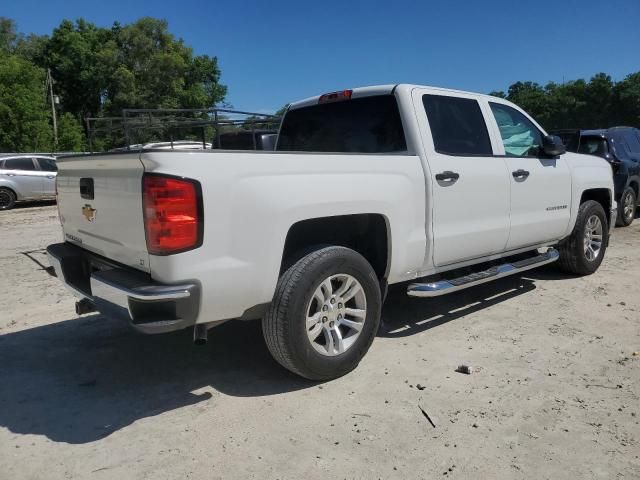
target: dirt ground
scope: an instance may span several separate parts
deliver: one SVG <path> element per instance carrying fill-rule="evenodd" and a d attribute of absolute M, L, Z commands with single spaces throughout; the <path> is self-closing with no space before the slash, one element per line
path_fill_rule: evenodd
<path fill-rule="evenodd" d="M 48 265 L 42 248 L 61 239 L 55 206 L 43 204 L 0 212 L 0 479 L 254 478 L 258 479 L 397 478 L 543 479 L 640 478 L 640 357 L 632 353 L 640 351 L 640 220 L 628 229 L 617 229 L 600 271 L 587 278 L 571 278 L 557 273 L 552 266 L 436 300 L 411 299 L 399 288 L 392 290 L 382 314 L 386 326 L 357 370 L 341 379 L 318 385 L 290 375 L 272 360 L 262 340 L 259 322 L 231 322 L 211 331 L 206 347 L 193 347 L 190 331 L 158 336 L 141 336 L 122 324 L 97 315 L 75 316 L 73 297 L 42 268 Z M 476 368 L 471 376 L 454 372 L 462 362 Z"/>

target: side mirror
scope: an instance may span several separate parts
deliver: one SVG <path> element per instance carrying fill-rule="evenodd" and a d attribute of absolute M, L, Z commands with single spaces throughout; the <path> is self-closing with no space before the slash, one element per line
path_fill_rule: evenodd
<path fill-rule="evenodd" d="M 542 149 L 545 154 L 551 156 L 558 156 L 563 154 L 566 152 L 566 148 L 562 141 L 560 137 L 553 135 L 548 135 L 542 138 Z"/>

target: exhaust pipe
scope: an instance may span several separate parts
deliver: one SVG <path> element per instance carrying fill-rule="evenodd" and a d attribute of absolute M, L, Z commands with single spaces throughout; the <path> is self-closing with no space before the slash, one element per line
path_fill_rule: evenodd
<path fill-rule="evenodd" d="M 194 328 L 194 341 L 193 339 L 195 345 L 206 345 L 208 338 L 208 324 L 196 324 Z"/>
<path fill-rule="evenodd" d="M 75 303 L 75 310 L 77 315 L 81 315 L 97 311 L 96 310 L 96 306 L 89 300 L 85 298 Z"/>

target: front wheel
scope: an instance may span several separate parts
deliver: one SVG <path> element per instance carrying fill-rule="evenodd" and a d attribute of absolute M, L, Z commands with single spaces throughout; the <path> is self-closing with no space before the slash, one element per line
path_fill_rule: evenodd
<path fill-rule="evenodd" d="M 608 222 L 603 207 L 597 201 L 589 200 L 580 205 L 575 226 L 571 235 L 559 245 L 560 258 L 558 264 L 561 270 L 576 275 L 590 275 L 598 269 L 603 259 L 608 244 L 609 236 Z"/>
<path fill-rule="evenodd" d="M 616 225 L 618 226 L 625 227 L 631 225 L 635 217 L 636 207 L 636 195 L 634 189 L 630 187 L 626 187 L 621 196 Z"/>
<path fill-rule="evenodd" d="M 11 190 L 7 188 L 0 188 L 0 210 L 8 210 L 14 207 L 16 200 L 16 194 Z"/>
<path fill-rule="evenodd" d="M 345 247 L 327 247 L 308 254 L 288 269 L 279 280 L 272 303 L 262 322 L 265 341 L 275 360 L 289 370 L 303 377 L 313 380 L 328 380 L 342 376 L 355 368 L 368 350 L 378 330 L 381 307 L 381 294 L 378 280 L 372 266 L 358 253 Z"/>

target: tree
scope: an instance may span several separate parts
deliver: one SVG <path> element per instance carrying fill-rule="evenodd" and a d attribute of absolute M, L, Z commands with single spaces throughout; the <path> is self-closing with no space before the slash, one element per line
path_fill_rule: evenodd
<path fill-rule="evenodd" d="M 14 49 L 15 54 L 43 68 L 47 66 L 46 53 L 46 48 L 49 41 L 49 37 L 45 35 L 40 35 L 30 34 L 26 36 L 19 36 Z"/>
<path fill-rule="evenodd" d="M 606 128 L 618 125 L 640 126 L 640 72 L 628 76 L 622 81 L 616 83 L 606 73 L 597 73 L 588 82 L 582 79 L 574 80 L 561 84 L 550 82 L 544 88 L 533 82 L 517 82 L 511 85 L 506 96 L 501 92 L 491 92 L 492 95 L 501 96 L 515 103 L 530 113 L 540 123 L 548 129 L 577 128 L 587 129 L 598 128 Z"/>
<path fill-rule="evenodd" d="M 640 128 L 640 71 L 629 75 L 622 81 L 617 83 L 613 89 L 613 99 L 612 101 L 616 115 L 616 123 L 622 125 L 636 126 Z"/>
<path fill-rule="evenodd" d="M 45 56 L 46 66 L 51 68 L 52 75 L 56 82 L 56 92 L 60 96 L 62 112 L 70 112 L 79 119 L 89 116 L 96 116 L 101 112 L 103 99 L 109 79 L 110 69 L 115 62 L 115 50 L 112 36 L 109 30 L 98 27 L 79 18 L 75 23 L 65 19 L 54 31 L 46 46 Z"/>
<path fill-rule="evenodd" d="M 0 53 L 7 54 L 12 53 L 16 42 L 18 38 L 17 30 L 15 22 L 11 19 L 4 17 L 0 17 Z"/>
<path fill-rule="evenodd" d="M 13 55 L 0 55 L 0 126 L 0 151 L 50 151 L 52 143 L 52 132 L 49 122 L 51 116 L 47 112 L 45 100 L 44 78 L 45 74 L 43 70 L 33 65 L 28 61 Z"/>
<path fill-rule="evenodd" d="M 75 151 L 83 151 L 85 146 L 85 138 L 83 128 L 79 121 L 70 113 L 66 112 L 58 119 L 58 151 L 66 151 L 70 152 Z"/>
<path fill-rule="evenodd" d="M 281 117 L 284 115 L 290 104 L 286 104 L 283 106 L 273 114 L 276 116 Z"/>
<path fill-rule="evenodd" d="M 176 39 L 168 30 L 167 21 L 144 17 L 130 25 L 121 26 L 117 23 L 111 31 L 117 48 L 116 64 L 106 92 L 105 111 L 118 116 L 123 108 L 202 108 L 211 107 L 225 99 L 226 87 L 220 84 L 220 72 L 216 58 L 205 55 L 194 56 L 191 48 L 185 45 L 181 39 Z"/>

